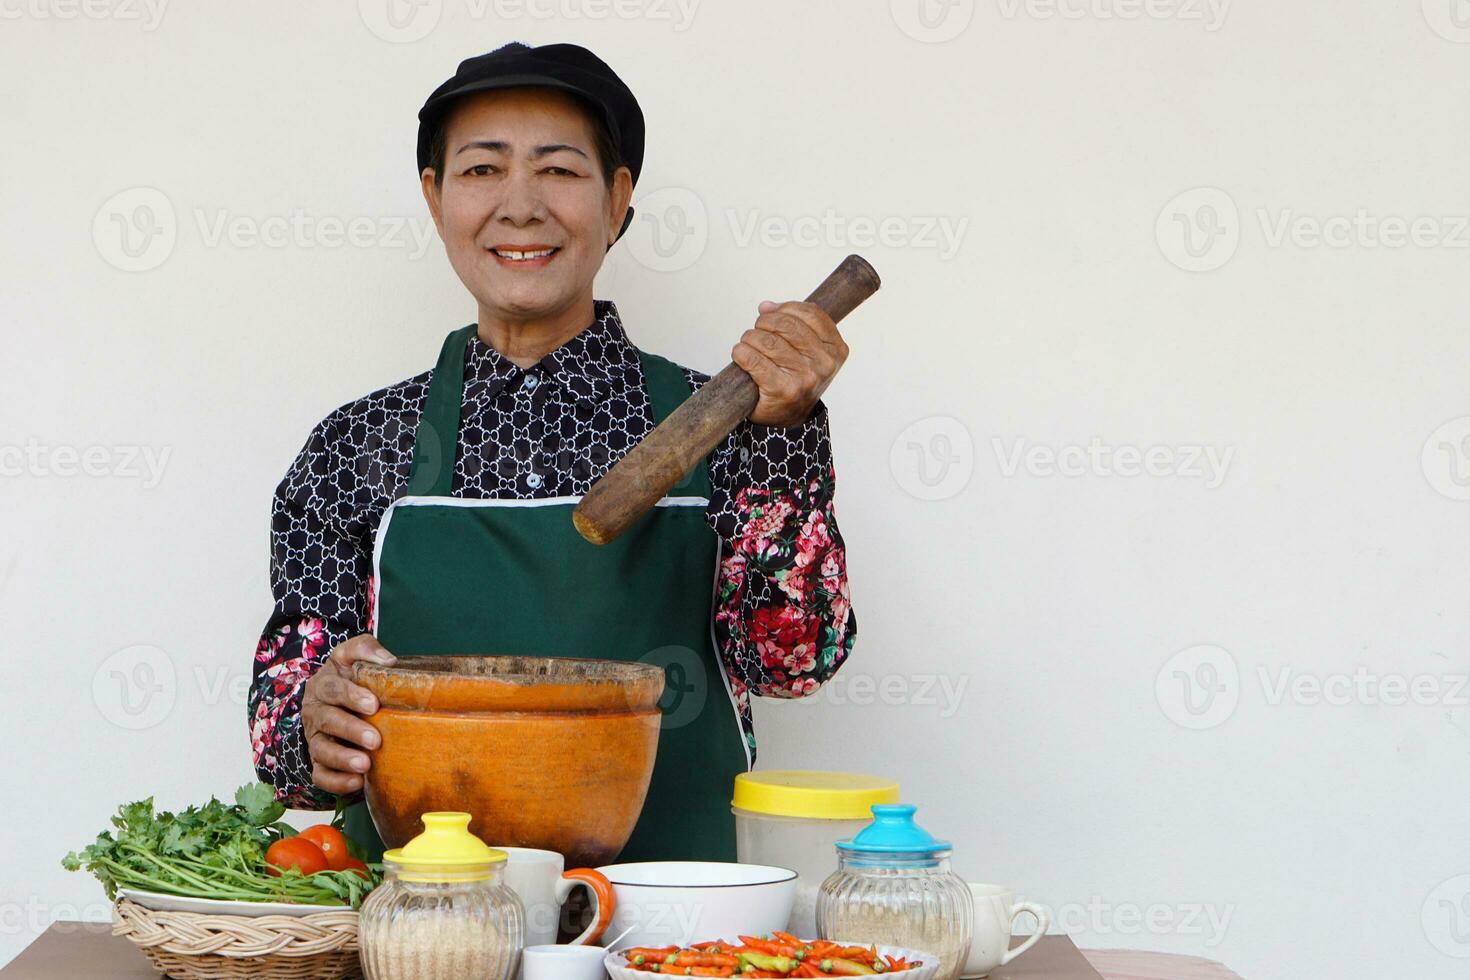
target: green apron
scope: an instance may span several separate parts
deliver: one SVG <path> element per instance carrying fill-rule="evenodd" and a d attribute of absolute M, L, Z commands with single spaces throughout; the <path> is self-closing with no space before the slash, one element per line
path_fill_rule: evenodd
<path fill-rule="evenodd" d="M 460 422 L 465 349 L 476 328 L 472 325 L 453 332 L 445 341 L 417 430 L 407 495 L 392 503 L 382 519 L 375 544 L 376 636 L 397 657 L 468 653 L 561 656 L 655 663 L 665 668 L 667 685 L 656 765 L 641 817 L 618 860 L 735 860 L 735 834 L 730 802 L 734 776 L 751 765 L 726 675 L 716 654 L 711 617 L 720 542 L 706 522 L 710 477 L 703 461 L 653 510 L 613 543 L 599 547 L 586 542 L 574 529 L 571 512 L 580 498 L 472 499 L 450 497 Z M 658 423 L 691 393 L 680 368 L 663 358 L 639 352 L 652 418 Z M 347 808 L 346 829 L 377 861 L 383 846 L 362 801 Z"/>

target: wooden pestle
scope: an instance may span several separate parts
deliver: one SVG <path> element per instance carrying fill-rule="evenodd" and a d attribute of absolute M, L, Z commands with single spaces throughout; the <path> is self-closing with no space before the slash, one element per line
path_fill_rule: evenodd
<path fill-rule="evenodd" d="M 751 413 L 758 401 L 758 386 L 744 370 L 732 362 L 678 407 L 590 488 L 573 512 L 574 526 L 587 541 L 601 545 L 616 539 L 660 500 L 704 457 Z M 852 253 L 806 298 L 839 322 L 880 287 L 879 275 L 866 260 Z"/>

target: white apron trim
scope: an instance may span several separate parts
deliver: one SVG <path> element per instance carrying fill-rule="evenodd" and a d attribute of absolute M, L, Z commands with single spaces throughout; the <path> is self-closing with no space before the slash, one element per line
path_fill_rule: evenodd
<path fill-rule="evenodd" d="M 714 628 L 715 615 L 717 610 L 718 591 L 720 582 L 720 570 L 724 543 L 722 539 L 717 543 L 711 600 L 711 615 L 709 624 L 711 647 L 717 660 L 718 670 L 727 693 L 727 697 L 735 717 L 737 730 L 746 760 L 746 772 L 752 771 L 753 766 L 750 746 L 727 670 L 723 662 L 722 653 Z"/>
<path fill-rule="evenodd" d="M 384 513 L 375 537 L 373 557 L 373 606 L 375 631 L 382 612 L 380 601 L 382 550 L 394 512 L 401 507 L 439 506 L 444 507 L 534 507 L 558 505 L 574 505 L 582 499 L 581 495 L 528 499 L 500 498 L 461 498 L 418 495 L 402 497 L 394 501 Z M 752 768 L 750 748 L 728 673 L 725 668 L 714 628 L 714 616 L 718 595 L 723 542 L 718 541 L 716 551 L 711 590 L 711 615 L 709 625 L 711 647 L 716 657 L 718 670 L 730 705 L 735 715 L 737 731 L 746 760 L 746 772 Z M 708 507 L 709 498 L 687 496 L 683 497 L 664 497 L 655 503 L 655 507 Z"/>
<path fill-rule="evenodd" d="M 467 498 L 424 496 L 403 496 L 390 505 L 389 511 L 398 506 L 498 507 L 535 507 L 557 505 L 575 505 L 582 500 L 582 495 L 576 495 L 529 499 L 505 498 Z M 683 497 L 663 497 L 655 503 L 655 507 L 682 506 L 695 506 L 708 507 L 709 498 L 687 496 Z"/>

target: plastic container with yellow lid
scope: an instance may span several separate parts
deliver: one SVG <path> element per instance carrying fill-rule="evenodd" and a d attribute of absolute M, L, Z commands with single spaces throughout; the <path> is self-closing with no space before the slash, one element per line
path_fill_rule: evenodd
<path fill-rule="evenodd" d="M 519 897 L 504 883 L 507 853 L 487 846 L 469 831 L 470 814 L 460 812 L 435 812 L 422 815 L 425 831 L 404 846 L 383 854 L 384 882 L 362 903 L 359 925 L 362 964 L 367 980 L 414 980 L 421 977 L 473 977 L 477 980 L 512 980 L 517 974 L 524 941 L 525 913 Z"/>
<path fill-rule="evenodd" d="M 740 862 L 794 869 L 799 874 L 795 902 L 787 930 L 802 938 L 816 938 L 815 907 L 817 893 L 823 881 L 836 869 L 835 843 L 852 837 L 872 821 L 871 805 L 895 803 L 900 799 L 898 782 L 884 778 L 852 773 L 800 770 L 773 770 L 738 774 L 735 779 L 732 809 L 736 819 L 737 857 Z"/>

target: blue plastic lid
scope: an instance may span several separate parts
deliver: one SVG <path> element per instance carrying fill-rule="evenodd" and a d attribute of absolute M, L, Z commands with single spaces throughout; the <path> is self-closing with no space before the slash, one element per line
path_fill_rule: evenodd
<path fill-rule="evenodd" d="M 937 839 L 913 821 L 916 806 L 907 804 L 874 804 L 871 808 L 875 820 L 850 839 L 839 841 L 836 846 L 842 851 L 864 853 L 886 852 L 899 853 L 923 853 L 951 849 L 950 842 Z"/>

